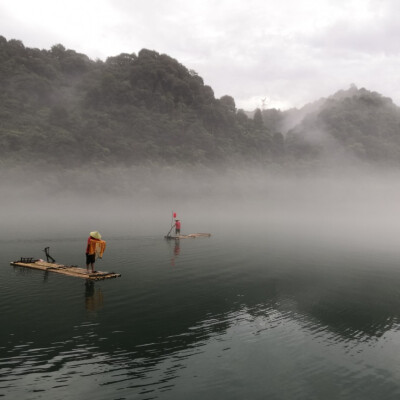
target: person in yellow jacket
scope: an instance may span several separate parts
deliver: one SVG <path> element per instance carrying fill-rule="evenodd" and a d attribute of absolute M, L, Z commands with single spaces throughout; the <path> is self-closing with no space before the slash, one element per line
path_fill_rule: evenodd
<path fill-rule="evenodd" d="M 91 231 L 87 242 L 86 253 L 86 268 L 89 273 L 89 264 L 91 267 L 91 273 L 97 272 L 94 270 L 94 264 L 97 257 L 102 258 L 104 252 L 106 247 L 106 242 L 103 240 L 101 240 L 101 234 L 97 231 Z"/>

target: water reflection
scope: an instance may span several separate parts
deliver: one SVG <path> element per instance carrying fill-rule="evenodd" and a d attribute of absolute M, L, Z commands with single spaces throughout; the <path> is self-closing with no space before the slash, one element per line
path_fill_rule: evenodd
<path fill-rule="evenodd" d="M 84 291 L 80 280 L 53 275 L 49 285 L 37 285 L 42 276 L 17 276 L 14 283 L 16 294 L 5 288 L 1 294 L 5 300 L 0 307 L 8 321 L 3 327 L 2 353 L 5 376 L 3 386 L 8 393 L 15 394 L 36 399 L 33 390 L 46 389 L 45 398 L 53 398 L 60 383 L 80 399 L 83 387 L 89 387 L 94 391 L 87 398 L 116 398 L 115 393 L 119 391 L 119 398 L 182 398 L 180 388 L 212 399 L 220 389 L 221 398 L 316 398 L 314 391 L 318 381 L 331 388 L 339 387 L 350 394 L 347 398 L 393 398 L 396 389 L 389 375 L 398 368 L 384 365 L 390 357 L 377 354 L 383 349 L 396 355 L 396 330 L 400 315 L 400 272 L 370 265 L 364 258 L 357 264 L 332 258 L 307 263 L 300 259 L 283 258 L 270 250 L 255 246 L 253 238 L 230 247 L 195 240 L 186 241 L 183 255 L 180 241 L 139 240 L 122 242 L 116 252 L 123 278 L 100 283 L 91 281 L 85 282 Z M 380 387 L 381 393 L 370 392 L 375 387 Z M 227 394 L 232 386 L 237 394 Z M 392 343 L 384 337 L 392 334 Z M 173 390 L 170 396 L 159 394 Z M 44 382 L 51 382 L 52 387 L 45 386 Z M 36 381 L 29 380 L 36 373 Z"/>
<path fill-rule="evenodd" d="M 180 255 L 181 248 L 180 250 L 180 239 L 177 239 L 173 240 L 169 240 L 169 243 L 171 247 L 171 242 L 173 242 L 173 255 L 172 255 L 170 263 L 171 263 L 171 266 L 175 266 L 175 262 L 176 258 Z"/>
<path fill-rule="evenodd" d="M 85 285 L 85 306 L 87 310 L 92 312 L 97 311 L 103 308 L 104 300 L 103 292 L 102 292 L 101 288 L 95 286 L 95 282 L 90 280 L 86 280 Z"/>

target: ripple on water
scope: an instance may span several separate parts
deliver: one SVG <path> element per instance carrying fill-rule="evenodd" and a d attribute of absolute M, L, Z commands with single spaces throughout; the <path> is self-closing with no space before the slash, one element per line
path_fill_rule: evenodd
<path fill-rule="evenodd" d="M 0 312 L 9 322 L 2 327 L 0 388 L 9 398 L 51 399 L 152 398 L 171 399 L 191 397 L 198 398 L 295 398 L 396 399 L 399 394 L 397 379 L 398 373 L 400 278 L 395 268 L 378 269 L 364 259 L 337 257 L 320 259 L 317 251 L 302 259 L 280 253 L 281 248 L 243 239 L 226 244 L 220 239 L 183 241 L 178 245 L 149 237 L 112 239 L 102 264 L 122 273 L 121 280 L 96 283 L 92 291 L 87 291 L 82 281 L 57 276 L 20 272 L 7 265 L 1 272 Z M 101 307 L 88 306 L 86 298 L 96 295 L 101 290 Z M 71 241 L 66 247 L 76 245 Z"/>

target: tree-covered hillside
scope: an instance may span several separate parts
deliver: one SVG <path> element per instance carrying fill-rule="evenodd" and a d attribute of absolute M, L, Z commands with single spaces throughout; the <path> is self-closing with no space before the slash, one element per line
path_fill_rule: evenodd
<path fill-rule="evenodd" d="M 349 90 L 342 90 L 330 97 L 321 101 L 292 128 L 286 133 L 286 144 L 287 152 L 293 155 L 298 159 L 320 159 L 328 156 L 332 158 L 336 154 L 340 154 L 342 160 L 343 155 L 369 163 L 374 163 L 390 165 L 400 165 L 400 108 L 394 104 L 392 100 L 377 93 L 369 91 L 363 88 L 358 90 L 353 84 Z"/>
<path fill-rule="evenodd" d="M 167 55 L 144 49 L 137 54 L 120 54 L 103 61 L 90 59 L 85 55 L 66 49 L 60 43 L 49 50 L 27 48 L 18 39 L 7 40 L 0 35 L 0 165 L 28 164 L 33 165 L 56 165 L 73 168 L 82 166 L 163 164 L 172 165 L 217 165 L 237 161 L 296 166 L 322 161 L 328 156 L 332 161 L 337 153 L 370 163 L 400 164 L 400 108 L 380 94 L 353 86 L 326 99 L 321 99 L 298 110 L 255 110 L 250 114 L 236 108 L 235 101 L 229 94 L 217 99 L 212 90 L 195 71 L 190 70 Z"/>
<path fill-rule="evenodd" d="M 250 119 L 242 112 L 236 110 L 234 99 L 228 95 L 216 100 L 212 90 L 195 71 L 191 71 L 169 56 L 145 49 L 136 54 L 121 54 L 115 57 L 109 57 L 105 62 L 90 60 L 87 56 L 66 49 L 61 45 L 53 46 L 50 51 L 26 48 L 19 40 L 8 40 L 0 36 L 0 150 L 1 162 L 57 163 L 64 166 L 77 166 L 87 164 L 114 164 L 133 165 L 145 162 L 168 163 L 219 163 L 234 158 L 264 161 L 276 160 L 281 153 L 281 142 L 274 146 L 274 136 L 263 125 L 262 118 Z"/>

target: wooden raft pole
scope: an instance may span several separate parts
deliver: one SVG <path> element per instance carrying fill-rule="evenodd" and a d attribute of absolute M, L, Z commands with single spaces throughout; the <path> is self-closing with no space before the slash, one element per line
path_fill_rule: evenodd
<path fill-rule="evenodd" d="M 55 263 L 51 263 L 40 260 L 35 260 L 32 258 L 21 258 L 21 260 L 9 263 L 14 266 L 22 267 L 39 270 L 53 272 L 74 277 L 77 277 L 96 281 L 100 280 L 116 278 L 121 276 L 121 274 L 110 272 L 97 271 L 93 273 L 89 273 L 86 269 L 75 266 L 68 266 Z"/>

